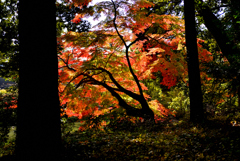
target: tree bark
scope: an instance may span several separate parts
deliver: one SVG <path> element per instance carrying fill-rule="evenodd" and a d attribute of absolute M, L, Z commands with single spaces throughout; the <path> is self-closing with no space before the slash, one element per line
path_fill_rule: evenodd
<path fill-rule="evenodd" d="M 213 13 L 207 6 L 199 11 L 201 16 L 203 17 L 204 23 L 205 25 L 208 29 L 215 39 L 221 50 L 223 54 L 228 60 L 231 65 L 232 63 L 232 65 L 237 63 L 239 66 L 240 62 L 240 57 L 238 53 L 240 52 L 238 48 L 236 48 L 234 42 L 228 38 L 227 34 L 224 30 L 223 26 L 224 26 L 221 22 Z"/>
<path fill-rule="evenodd" d="M 190 99 L 190 120 L 195 123 L 201 123 L 204 119 L 203 102 L 202 104 L 203 97 L 202 99 L 201 85 L 200 76 L 199 63 L 198 56 L 197 41 L 196 37 L 195 18 L 195 7 L 194 0 L 184 0 L 184 6 L 185 26 L 186 41 L 187 51 L 187 57 L 189 81 L 189 87 L 190 95 L 189 93 Z"/>
<path fill-rule="evenodd" d="M 240 52 L 239 48 L 237 48 L 235 42 L 234 44 L 234 40 L 232 40 L 227 36 L 227 32 L 225 30 L 224 26 L 220 20 L 216 17 L 210 9 L 210 8 L 206 6 L 200 10 L 199 11 L 201 16 L 203 17 L 204 23 L 207 28 L 213 36 L 215 39 L 220 48 L 222 53 L 228 60 L 233 69 L 233 73 L 237 76 L 237 80 L 240 80 L 240 74 L 239 70 L 240 62 L 240 58 L 239 54 Z M 240 4 L 239 6 L 240 3 L 236 1 L 232 1 L 233 3 L 231 7 L 232 7 L 232 10 L 235 9 L 239 8 Z M 240 86 L 239 84 L 237 88 L 238 102 L 238 108 L 240 108 Z"/>
<path fill-rule="evenodd" d="M 20 47 L 19 91 L 18 107 L 17 112 L 17 133 L 16 148 L 17 160 L 32 161 L 45 161 L 60 160 L 61 141 L 60 118 L 60 111 L 58 91 L 58 64 L 56 38 L 56 33 L 55 0 L 49 0 L 34 1 L 30 0 L 20 0 L 19 5 L 19 25 Z"/>

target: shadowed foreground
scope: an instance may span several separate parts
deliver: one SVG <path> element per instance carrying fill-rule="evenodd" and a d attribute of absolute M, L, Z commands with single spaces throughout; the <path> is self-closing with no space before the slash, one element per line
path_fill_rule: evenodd
<path fill-rule="evenodd" d="M 213 121 L 207 123 L 208 126 L 194 126 L 193 124 L 189 124 L 181 120 L 179 123 L 171 124 L 163 126 L 157 126 L 148 131 L 142 129 L 138 131 L 136 129 L 131 132 L 128 130 L 131 128 L 124 126 L 119 130 L 112 131 L 110 130 L 104 132 L 102 131 L 87 131 L 81 133 L 73 129 L 71 133 L 66 134 L 63 141 L 64 143 L 64 151 L 62 154 L 63 161 L 84 160 L 107 160 L 111 161 L 116 160 L 238 160 L 240 155 L 239 127 L 234 127 L 228 126 L 219 122 Z M 8 143 L 2 150 L 6 154 L 14 154 L 14 148 L 13 150 L 14 141 Z M 13 160 L 13 156 L 3 156 L 0 160 Z"/>

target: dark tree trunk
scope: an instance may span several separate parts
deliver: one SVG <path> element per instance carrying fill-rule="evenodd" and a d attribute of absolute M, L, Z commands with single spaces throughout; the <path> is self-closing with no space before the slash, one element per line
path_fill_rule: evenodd
<path fill-rule="evenodd" d="M 47 161 L 60 160 L 61 141 L 60 118 L 60 113 L 58 91 L 58 61 L 56 49 L 56 28 L 55 5 L 55 0 L 49 0 L 34 1 L 30 0 L 20 0 L 19 5 L 19 25 L 20 47 L 19 92 L 17 119 L 17 133 L 16 148 L 17 160 L 32 161 Z"/>
<path fill-rule="evenodd" d="M 119 105 L 125 109 L 128 116 L 140 117 L 144 118 L 144 122 L 148 124 L 150 123 L 151 124 L 155 124 L 154 113 L 149 106 L 147 102 L 143 96 L 140 102 L 139 100 L 140 105 L 141 103 L 142 108 L 140 109 L 135 108 L 129 105 L 122 99 L 118 99 L 118 98 L 119 97 L 115 97 L 117 98 L 119 102 Z M 140 98 L 141 98 L 141 96 L 137 96 Z"/>
<path fill-rule="evenodd" d="M 187 51 L 187 57 L 189 81 L 189 87 L 190 95 L 189 93 L 190 99 L 190 120 L 195 123 L 200 123 L 203 121 L 204 117 L 203 105 L 202 100 L 203 100 L 202 96 L 201 87 L 200 75 L 199 64 L 198 56 L 197 41 L 196 37 L 195 18 L 195 11 L 194 0 L 184 0 L 184 6 L 185 26 L 186 41 Z"/>
<path fill-rule="evenodd" d="M 139 102 L 141 104 L 142 108 L 143 109 L 138 109 L 133 107 L 130 105 L 123 99 L 121 97 L 115 90 L 115 89 L 109 86 L 105 83 L 98 81 L 93 78 L 90 79 L 96 83 L 96 84 L 101 85 L 107 89 L 112 95 L 114 97 L 118 100 L 118 104 L 123 108 L 125 109 L 128 116 L 141 117 L 145 118 L 144 119 L 144 120 L 148 120 L 148 122 L 155 123 L 153 110 L 152 111 L 142 93 L 142 95 L 137 94 L 123 88 L 114 78 L 110 72 L 105 69 L 101 68 L 96 68 L 99 70 L 105 71 L 113 82 L 118 88 L 121 92 L 123 92 Z M 138 82 L 137 78 L 136 79 Z M 77 86 L 78 88 L 78 85 Z M 141 86 L 140 87 L 141 89 Z"/>
<path fill-rule="evenodd" d="M 154 124 L 155 122 L 154 116 L 154 112 L 152 111 L 144 97 L 143 96 L 143 100 L 144 101 L 140 102 L 142 107 L 142 113 L 144 120 L 144 121 L 148 121 L 150 123 Z"/>
<path fill-rule="evenodd" d="M 237 79 L 239 82 L 240 78 L 239 72 L 240 62 L 240 57 L 239 55 L 240 51 L 236 44 L 235 45 L 234 40 L 232 40 L 227 36 L 227 32 L 225 30 L 224 25 L 213 13 L 208 7 L 204 7 L 206 8 L 203 8 L 199 11 L 201 16 L 203 17 L 205 26 L 206 26 L 215 39 L 220 48 L 222 53 L 228 60 L 231 65 L 233 70 L 233 74 L 237 76 Z M 237 9 L 239 9 L 240 3 L 239 1 L 232 1 L 232 10 Z M 240 89 L 239 91 L 240 85 L 238 85 L 237 89 L 239 108 L 240 106 Z M 232 25 L 236 26 L 237 25 L 237 24 L 238 23 Z M 237 31 L 237 28 L 235 27 L 236 29 Z"/>
<path fill-rule="evenodd" d="M 200 14 L 203 18 L 205 26 L 206 26 L 215 39 L 221 50 L 223 54 L 228 60 L 231 65 L 239 65 L 240 63 L 240 57 L 238 53 L 240 52 L 238 48 L 236 46 L 233 41 L 228 38 L 227 34 L 224 29 L 224 25 L 222 23 L 213 13 L 208 7 L 206 7 L 201 10 L 200 9 Z"/>

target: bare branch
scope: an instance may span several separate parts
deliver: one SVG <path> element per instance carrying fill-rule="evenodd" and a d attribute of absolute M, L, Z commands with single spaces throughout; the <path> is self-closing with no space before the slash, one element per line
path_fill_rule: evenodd
<path fill-rule="evenodd" d="M 117 10 L 115 3 L 114 4 L 113 0 L 110 1 L 112 2 L 114 9 L 114 20 L 113 21 L 114 27 L 118 35 L 124 44 L 127 49 L 127 45 L 124 39 L 123 40 L 123 36 L 119 33 L 116 23 L 116 19 L 117 15 L 116 16 L 117 12 L 116 10 Z"/>
<path fill-rule="evenodd" d="M 66 66 L 64 66 L 57 69 L 59 69 L 65 67 L 69 68 L 68 69 L 73 71 L 76 72 L 76 70 L 74 68 L 70 67 L 69 66 L 68 62 L 65 62 L 64 59 L 62 59 L 59 55 L 58 58 L 62 60 Z"/>

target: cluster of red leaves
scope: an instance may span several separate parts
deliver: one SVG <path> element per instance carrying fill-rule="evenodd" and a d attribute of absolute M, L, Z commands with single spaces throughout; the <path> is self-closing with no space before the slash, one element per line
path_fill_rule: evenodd
<path fill-rule="evenodd" d="M 125 56 L 122 53 L 124 46 L 122 43 L 122 38 L 127 42 L 133 42 L 137 37 L 137 35 L 142 33 L 151 26 L 155 25 L 165 31 L 164 34 L 147 33 L 148 40 L 140 40 L 131 46 L 129 53 L 130 61 L 136 75 L 139 80 L 148 79 L 155 79 L 154 73 L 160 71 L 163 77 L 161 84 L 170 88 L 176 85 L 179 77 L 185 82 L 188 76 L 186 58 L 185 39 L 180 33 L 184 32 L 184 22 L 177 17 L 170 15 L 158 15 L 152 14 L 148 17 L 145 16 L 147 13 L 139 8 L 147 8 L 155 5 L 145 0 L 137 1 L 134 2 L 134 6 L 130 3 L 123 3 L 123 8 L 126 12 L 126 16 L 121 15 L 117 15 L 116 20 L 118 31 L 123 37 L 118 37 L 112 23 L 109 22 L 104 25 L 100 24 L 97 30 L 86 33 L 80 33 L 70 32 L 59 38 L 59 42 L 63 45 L 65 49 L 70 48 L 73 50 L 65 50 L 60 56 L 59 66 L 60 68 L 59 73 L 61 82 L 59 86 L 61 104 L 69 103 L 67 109 L 75 112 L 69 115 L 74 115 L 80 118 L 89 114 L 99 115 L 100 111 L 94 114 L 92 111 L 98 105 L 103 107 L 102 102 L 109 102 L 118 108 L 118 102 L 106 89 L 98 85 L 88 84 L 84 86 L 84 89 L 73 90 L 67 89 L 74 95 L 70 96 L 64 90 L 66 87 L 66 83 L 70 82 L 76 75 L 87 70 L 87 66 L 93 65 L 108 70 L 112 75 L 124 88 L 139 94 L 138 88 L 134 80 L 129 76 L 128 63 Z M 160 103 L 156 102 L 154 106 L 156 115 L 155 117 L 157 121 L 161 121 L 166 117 L 175 113 L 163 107 Z M 211 54 L 199 44 L 203 41 L 198 38 L 198 45 L 200 64 L 200 69 L 205 67 L 200 63 L 212 61 Z M 115 88 L 114 84 L 104 73 L 94 75 L 93 78 L 101 82 L 104 79 L 107 85 Z M 76 84 L 86 78 L 79 76 L 71 82 Z M 139 103 L 131 99 L 126 101 L 132 105 L 138 105 Z M 72 22 L 78 23 L 79 18 L 83 16 L 78 14 Z M 73 0 L 72 3 L 81 6 L 81 0 Z M 101 2 L 98 4 L 103 7 L 110 5 L 106 2 Z M 96 7 L 96 13 L 104 12 L 102 8 Z M 206 73 L 201 72 L 201 76 L 205 78 L 207 77 Z M 117 92 L 122 96 L 128 98 L 123 93 Z M 146 99 L 152 98 L 144 93 Z M 148 88 L 141 84 L 144 91 Z M 78 71 L 70 70 L 71 67 Z M 110 18 L 114 13 L 109 14 Z M 97 57 L 97 61 L 92 56 Z M 88 64 L 84 65 L 85 60 Z M 140 54 L 137 55 L 137 50 Z M 99 49 L 101 46 L 101 52 Z"/>
<path fill-rule="evenodd" d="M 3 102 L 4 104 L 4 106 L 7 106 L 3 108 L 5 109 L 13 109 L 17 108 L 17 98 L 15 97 L 10 97 L 9 99 L 9 96 L 4 95 L 0 97 L 0 102 Z M 6 97 L 6 99 L 3 98 Z"/>

